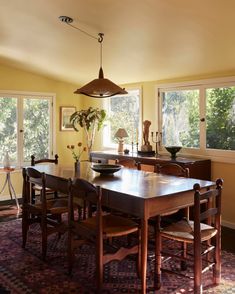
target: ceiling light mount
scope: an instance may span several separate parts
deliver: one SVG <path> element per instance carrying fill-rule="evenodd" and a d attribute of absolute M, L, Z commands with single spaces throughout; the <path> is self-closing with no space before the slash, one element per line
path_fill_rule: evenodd
<path fill-rule="evenodd" d="M 73 19 L 71 17 L 65 16 L 59 16 L 59 20 L 60 18 L 61 22 L 65 22 L 65 23 L 69 24 L 73 22 Z"/>
<path fill-rule="evenodd" d="M 65 16 L 60 16 L 59 18 L 61 22 L 65 23 L 70 26 L 94 39 L 98 40 L 100 44 L 100 66 L 98 79 L 95 79 L 90 82 L 84 86 L 76 90 L 74 93 L 78 94 L 82 94 L 88 96 L 96 98 L 104 98 L 109 97 L 120 94 L 128 94 L 128 93 L 125 89 L 118 86 L 108 79 L 104 78 L 104 76 L 102 66 L 102 45 L 103 41 L 104 33 L 98 33 L 98 37 L 96 37 L 77 27 L 73 25 L 72 24 L 73 20 L 71 17 Z"/>

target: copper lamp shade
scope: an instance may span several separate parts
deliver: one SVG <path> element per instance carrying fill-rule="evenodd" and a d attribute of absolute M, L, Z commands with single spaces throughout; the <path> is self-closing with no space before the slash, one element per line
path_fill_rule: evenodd
<path fill-rule="evenodd" d="M 100 44 L 100 67 L 98 79 L 95 79 L 90 82 L 84 86 L 78 89 L 73 93 L 77 94 L 81 94 L 92 97 L 97 98 L 104 98 L 113 96 L 119 94 L 127 94 L 129 93 L 108 79 L 104 78 L 104 76 L 102 66 L 102 45 L 104 33 L 100 33 L 98 34 L 98 38 L 92 35 L 76 26 L 72 25 L 73 21 L 74 20 L 70 17 L 66 16 L 60 16 L 59 19 L 63 22 L 91 38 L 98 40 Z"/>
<path fill-rule="evenodd" d="M 95 79 L 90 82 L 82 87 L 76 90 L 74 93 L 78 94 L 82 94 L 88 96 L 96 98 L 104 98 L 113 96 L 119 94 L 128 94 L 128 92 L 124 89 L 123 89 L 108 79 L 104 78 L 103 71 L 102 67 L 100 67 L 98 79 Z"/>

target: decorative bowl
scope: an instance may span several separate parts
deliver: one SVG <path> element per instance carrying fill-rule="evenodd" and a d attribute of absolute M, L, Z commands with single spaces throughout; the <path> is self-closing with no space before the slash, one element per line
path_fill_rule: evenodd
<path fill-rule="evenodd" d="M 94 164 L 96 165 L 92 165 L 91 168 L 93 170 L 100 173 L 101 174 L 112 174 L 118 171 L 122 168 L 122 165 L 114 164 L 116 165 L 110 164 Z"/>
<path fill-rule="evenodd" d="M 180 151 L 182 147 L 180 146 L 165 146 L 165 149 L 171 154 L 171 158 L 176 158 L 176 153 Z"/>

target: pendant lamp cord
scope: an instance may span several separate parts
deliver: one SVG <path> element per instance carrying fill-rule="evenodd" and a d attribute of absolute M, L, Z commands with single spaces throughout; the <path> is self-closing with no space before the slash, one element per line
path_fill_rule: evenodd
<path fill-rule="evenodd" d="M 85 34 L 90 37 L 99 41 L 99 37 L 94 36 L 91 34 L 77 27 L 66 21 L 64 21 L 66 24 L 77 30 L 78 30 L 84 34 Z"/>
<path fill-rule="evenodd" d="M 60 16 L 59 19 L 64 23 L 65 23 L 71 27 L 94 39 L 98 40 L 98 41 L 100 44 L 100 66 L 102 69 L 102 45 L 104 33 L 98 33 L 98 37 L 94 36 L 91 34 L 81 29 L 80 28 L 73 25 L 72 26 L 73 19 L 71 17 L 65 16 Z"/>
<path fill-rule="evenodd" d="M 100 33 L 98 34 L 99 38 L 98 36 L 98 41 L 100 44 L 100 68 L 102 68 L 102 46 L 103 38 L 104 34 L 102 33 Z"/>

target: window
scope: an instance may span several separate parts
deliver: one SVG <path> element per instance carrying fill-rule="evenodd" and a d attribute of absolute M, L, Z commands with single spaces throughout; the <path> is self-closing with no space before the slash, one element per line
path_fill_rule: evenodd
<path fill-rule="evenodd" d="M 129 144 L 129 149 L 132 142 L 136 144 L 139 135 L 141 124 L 141 93 L 140 89 L 130 89 L 126 95 L 119 95 L 108 98 L 105 103 L 105 108 L 107 112 L 108 119 L 106 124 L 104 128 L 103 145 L 106 147 L 115 147 L 117 143 L 114 137 L 116 131 L 120 128 L 124 128 L 127 132 L 128 136 L 125 140 L 125 146 Z"/>
<path fill-rule="evenodd" d="M 162 92 L 162 116 L 163 120 L 162 127 L 162 140 L 164 145 L 169 146 L 173 145 L 178 146 L 178 145 L 186 147 L 199 147 L 199 90 L 195 89 L 189 89 L 185 90 L 175 90 Z"/>
<path fill-rule="evenodd" d="M 0 93 L 0 144 L 1 148 L 0 157 L 0 162 L 3 162 L 4 154 L 8 151 L 12 164 L 21 166 L 25 163 L 30 162 L 30 157 L 33 153 L 39 158 L 50 157 L 52 150 L 52 117 L 52 108 L 53 96 L 41 95 L 37 94 L 33 95 L 18 93 L 19 94 Z"/>
<path fill-rule="evenodd" d="M 162 132 L 162 141 L 163 145 L 179 145 L 185 147 L 184 152 L 197 153 L 203 155 L 211 155 L 227 157 L 234 157 L 235 145 L 235 78 L 226 79 L 199 81 L 174 85 L 169 85 L 158 88 L 159 98 L 159 107 L 160 111 L 159 120 L 159 128 Z"/>

